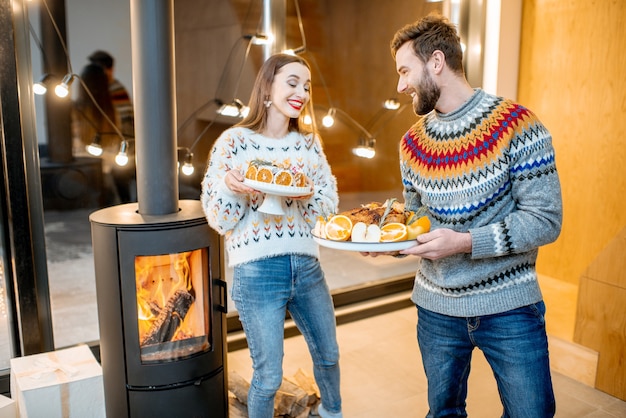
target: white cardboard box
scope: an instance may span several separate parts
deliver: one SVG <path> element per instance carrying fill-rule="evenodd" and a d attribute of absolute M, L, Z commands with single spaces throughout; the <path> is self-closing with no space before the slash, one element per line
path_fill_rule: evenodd
<path fill-rule="evenodd" d="M 17 405 L 18 418 L 105 418 L 104 392 L 101 367 L 86 344 L 71 348 L 11 359 L 11 394 Z"/>
<path fill-rule="evenodd" d="M 15 401 L 10 398 L 0 395 L 0 418 L 18 418 Z"/>

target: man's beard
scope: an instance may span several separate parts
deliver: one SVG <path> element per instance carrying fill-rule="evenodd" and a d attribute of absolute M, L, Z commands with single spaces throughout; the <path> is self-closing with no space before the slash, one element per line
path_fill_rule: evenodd
<path fill-rule="evenodd" d="M 413 103 L 414 111 L 417 115 L 422 116 L 427 114 L 434 110 L 437 103 L 440 97 L 441 92 L 439 88 L 435 83 L 426 69 L 425 70 L 422 75 L 422 77 L 417 88 L 417 96 Z"/>

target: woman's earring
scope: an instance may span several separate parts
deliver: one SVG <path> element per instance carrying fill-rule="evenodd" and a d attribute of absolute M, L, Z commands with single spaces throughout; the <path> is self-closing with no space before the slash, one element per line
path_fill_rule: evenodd
<path fill-rule="evenodd" d="M 265 107 L 268 108 L 271 106 L 272 102 L 271 100 L 265 100 L 264 103 Z"/>

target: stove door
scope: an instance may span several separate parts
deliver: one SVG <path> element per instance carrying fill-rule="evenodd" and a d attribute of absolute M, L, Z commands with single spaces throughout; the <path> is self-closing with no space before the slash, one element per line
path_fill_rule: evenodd
<path fill-rule="evenodd" d="M 220 277 L 220 264 L 221 260 L 218 236 L 205 223 L 201 225 L 180 225 L 175 228 L 161 228 L 134 230 L 123 229 L 118 232 L 123 336 L 126 359 L 127 384 L 131 387 L 161 387 L 169 385 L 183 385 L 213 374 L 224 365 L 224 317 L 223 282 Z"/>

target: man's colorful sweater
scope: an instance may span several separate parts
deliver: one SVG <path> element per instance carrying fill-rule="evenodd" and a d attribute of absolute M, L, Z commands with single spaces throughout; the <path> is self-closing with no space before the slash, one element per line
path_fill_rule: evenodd
<path fill-rule="evenodd" d="M 433 228 L 447 228 L 461 232 L 470 232 L 472 240 L 472 253 L 455 255 L 438 260 L 419 259 L 412 299 L 418 306 L 447 315 L 467 317 L 499 313 L 537 302 L 542 299 L 535 268 L 538 247 L 554 241 L 560 233 L 562 218 L 562 204 L 560 186 L 550 134 L 532 112 L 517 104 L 477 89 L 470 100 L 457 110 L 444 114 L 433 111 L 420 120 L 405 134 L 400 145 L 401 172 L 407 209 L 415 210 L 424 204 L 427 208 Z"/>
<path fill-rule="evenodd" d="M 319 257 L 319 248 L 312 238 L 311 231 L 318 217 L 337 212 L 338 202 L 337 186 L 318 137 L 292 132 L 282 139 L 267 138 L 246 128 L 234 127 L 223 132 L 214 145 L 202 185 L 201 200 L 209 225 L 225 238 L 229 266 L 283 254 L 301 254 Z M 238 170 L 243 174 L 252 160 L 261 160 L 295 167 L 306 174 L 314 183 L 314 195 L 306 200 L 285 198 L 285 215 L 269 215 L 258 211 L 265 196 L 260 193 L 251 195 L 232 192 L 224 183 L 224 177 L 229 170 Z"/>

